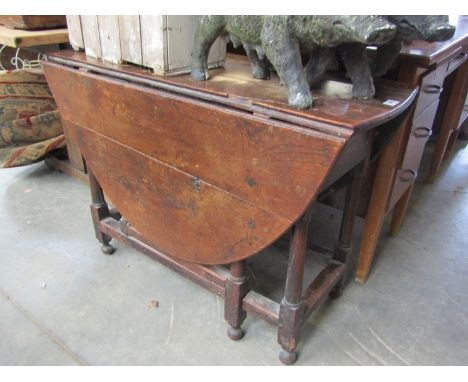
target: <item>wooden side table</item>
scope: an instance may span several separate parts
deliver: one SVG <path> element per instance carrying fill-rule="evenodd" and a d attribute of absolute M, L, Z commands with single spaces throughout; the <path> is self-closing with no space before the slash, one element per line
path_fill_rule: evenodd
<path fill-rule="evenodd" d="M 449 89 L 450 93 L 448 107 L 440 112 L 444 113 L 444 121 L 437 142 L 437 148 L 434 155 L 429 180 L 433 180 L 436 175 L 450 138 L 454 139 L 463 114 L 463 105 L 466 98 L 466 83 L 468 40 L 468 16 L 460 16 L 455 34 L 452 39 L 445 42 L 433 43 L 418 41 L 402 50 L 399 59 L 396 79 L 403 83 L 420 86 L 420 90 L 412 116 L 389 144 L 379 160 L 365 223 L 356 276 L 359 282 L 365 282 L 369 274 L 385 215 L 393 210 L 390 232 L 397 236 L 404 220 L 416 178 L 425 145 L 431 134 L 436 113 L 438 109 L 439 97 L 443 90 L 444 82 L 448 75 L 456 75 L 457 79 L 455 85 Z"/>

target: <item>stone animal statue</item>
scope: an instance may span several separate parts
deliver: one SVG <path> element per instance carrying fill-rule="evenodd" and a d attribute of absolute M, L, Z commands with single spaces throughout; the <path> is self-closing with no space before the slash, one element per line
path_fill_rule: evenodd
<path fill-rule="evenodd" d="M 397 15 L 395 16 L 388 16 L 388 20 L 392 22 L 396 25 L 397 29 L 395 36 L 388 43 L 384 44 L 378 48 L 376 57 L 372 66 L 372 72 L 375 77 L 382 76 L 389 69 L 401 50 L 403 44 L 408 45 L 414 40 L 424 40 L 430 42 L 439 42 L 448 40 L 455 34 L 455 27 L 449 23 L 449 18 L 445 15 Z"/>
<path fill-rule="evenodd" d="M 414 40 L 424 40 L 429 42 L 444 41 L 452 37 L 455 31 L 455 27 L 448 23 L 448 16 L 399 15 L 397 16 L 386 16 L 387 20 L 393 23 L 396 27 L 396 32 L 393 38 L 386 43 L 378 46 L 376 55 L 371 65 L 369 65 L 365 44 L 357 43 L 344 43 L 336 48 L 338 56 L 342 58 L 347 73 L 353 84 L 353 96 L 362 99 L 372 98 L 375 93 L 373 78 L 379 77 L 385 74 L 399 54 L 403 44 L 409 44 Z M 305 69 L 307 81 L 312 88 L 318 85 L 328 67 L 335 58 L 335 49 L 321 48 L 311 55 Z"/>
<path fill-rule="evenodd" d="M 377 16 L 202 16 L 195 37 L 194 49 L 192 53 L 192 64 L 191 75 L 194 80 L 208 80 L 207 59 L 210 47 L 218 36 L 227 36 L 236 45 L 243 44 L 252 65 L 254 78 L 269 78 L 268 59 L 288 90 L 288 104 L 302 110 L 312 105 L 312 98 L 310 90 L 301 60 L 300 47 L 312 53 L 317 48 L 330 48 L 345 43 L 376 44 L 384 44 L 394 37 L 396 29 L 395 25 L 384 18 Z"/>

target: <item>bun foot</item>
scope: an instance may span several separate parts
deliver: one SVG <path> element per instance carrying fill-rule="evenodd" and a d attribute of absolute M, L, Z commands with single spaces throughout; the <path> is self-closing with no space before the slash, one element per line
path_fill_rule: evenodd
<path fill-rule="evenodd" d="M 290 352 L 283 350 L 281 350 L 279 354 L 279 358 L 282 363 L 286 365 L 291 365 L 295 363 L 297 359 L 297 352 L 295 351 Z"/>
<path fill-rule="evenodd" d="M 237 341 L 241 339 L 244 335 L 244 331 L 240 328 L 236 328 L 232 326 L 229 326 L 227 331 L 228 337 L 232 340 Z"/>
<path fill-rule="evenodd" d="M 341 297 L 343 293 L 344 287 L 344 280 L 341 280 L 335 285 L 329 293 L 329 297 L 332 299 L 337 299 Z"/>
<path fill-rule="evenodd" d="M 342 288 L 338 288 L 340 289 L 330 291 L 329 296 L 332 299 L 337 299 L 341 297 L 343 293 L 343 292 Z"/>
<path fill-rule="evenodd" d="M 101 250 L 104 254 L 109 255 L 113 254 L 115 252 L 115 248 L 112 245 L 108 244 L 104 244 L 101 248 Z"/>

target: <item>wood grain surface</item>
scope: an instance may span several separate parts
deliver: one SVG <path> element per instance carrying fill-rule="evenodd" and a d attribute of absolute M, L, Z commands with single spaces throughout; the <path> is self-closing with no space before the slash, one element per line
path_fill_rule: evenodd
<path fill-rule="evenodd" d="M 0 44 L 15 48 L 19 48 L 43 45 L 66 43 L 69 41 L 68 32 L 67 28 L 44 30 L 38 30 L 32 31 L 28 30 L 10 29 L 0 25 Z"/>
<path fill-rule="evenodd" d="M 280 119 L 261 112 L 269 109 L 246 108 L 245 100 L 255 96 L 252 89 L 257 87 L 256 81 L 242 87 L 229 85 L 227 97 L 216 95 L 216 82 L 211 82 L 211 91 L 187 89 L 187 85 L 178 83 L 187 76 L 174 77 L 171 81 L 154 76 L 146 82 L 131 81 L 82 68 L 46 62 L 44 70 L 67 129 L 83 154 L 89 167 L 113 204 L 132 226 L 152 245 L 160 251 L 190 262 L 209 264 L 231 263 L 248 257 L 269 245 L 285 232 L 304 212 L 317 195 L 324 181 L 334 170 L 336 162 L 347 143 L 362 146 L 366 139 L 350 139 L 334 128 L 347 118 L 357 115 L 349 131 L 354 136 L 366 134 L 362 126 L 369 126 L 387 120 L 414 96 L 414 90 L 397 86 L 386 88 L 381 92 L 401 101 L 399 106 L 389 107 L 378 101 L 363 103 L 337 98 L 323 98 L 326 105 L 339 103 L 343 113 L 335 115 L 334 123 L 324 122 L 319 113 L 328 107 L 322 105 L 301 114 L 308 123 L 303 126 L 286 122 L 281 116 L 290 113 L 283 107 L 276 109 Z M 347 147 L 348 162 L 341 160 L 340 173 L 344 173 L 355 166 L 362 158 Z M 224 98 L 235 99 L 231 105 L 215 102 Z M 237 64 L 248 72 L 248 64 Z M 262 88 L 260 96 L 270 92 Z M 114 66 L 106 63 L 102 68 Z"/>
<path fill-rule="evenodd" d="M 71 50 L 65 50 L 48 55 L 49 61 L 69 66 L 76 66 L 96 73 L 118 78 L 127 81 L 177 93 L 261 115 L 275 119 L 341 136 L 349 137 L 357 130 L 372 128 L 392 119 L 406 109 L 413 100 L 417 90 L 412 86 L 404 85 L 391 81 L 382 80 L 376 82 L 376 95 L 374 99 L 368 100 L 351 99 L 353 87 L 344 79 L 333 79 L 325 83 L 320 89 L 313 91 L 315 102 L 314 106 L 307 110 L 296 110 L 288 105 L 286 88 L 280 85 L 278 77 L 273 74 L 269 80 L 259 80 L 252 78 L 250 65 L 245 56 L 227 55 L 224 68 L 210 70 L 210 79 L 206 81 L 193 81 L 188 74 L 171 77 L 156 76 L 151 71 L 132 65 L 118 65 L 107 63 L 88 57 L 84 53 Z M 394 101 L 389 105 L 388 100 Z"/>
<path fill-rule="evenodd" d="M 183 259 L 207 264 L 231 262 L 239 258 L 247 257 L 265 247 L 282 234 L 301 214 L 315 196 L 346 141 L 332 136 L 326 137 L 307 129 L 300 129 L 231 110 L 225 110 L 203 103 L 149 89 L 142 88 L 47 64 L 45 70 L 51 88 L 57 100 L 64 122 L 102 187 L 119 210 L 151 243 L 161 250 Z"/>

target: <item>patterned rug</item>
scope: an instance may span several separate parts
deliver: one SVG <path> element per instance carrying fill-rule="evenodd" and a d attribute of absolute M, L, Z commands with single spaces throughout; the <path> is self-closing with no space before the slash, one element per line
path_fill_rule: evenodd
<path fill-rule="evenodd" d="M 23 69 L 21 70 L 0 72 L 0 168 L 21 166 L 31 164 L 43 159 L 50 152 L 59 148 L 65 147 L 65 140 L 57 107 L 44 76 L 39 69 Z"/>

